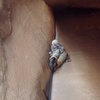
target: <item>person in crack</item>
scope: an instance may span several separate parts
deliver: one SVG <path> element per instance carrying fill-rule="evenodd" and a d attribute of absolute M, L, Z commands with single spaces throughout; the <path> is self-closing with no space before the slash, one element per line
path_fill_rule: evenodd
<path fill-rule="evenodd" d="M 49 66 L 51 71 L 54 72 L 60 67 L 61 67 L 66 60 L 69 62 L 70 60 L 69 54 L 67 53 L 63 45 L 61 45 L 56 39 L 52 41 L 51 48 L 49 49 L 51 49 L 49 53 L 50 56 L 49 61 Z"/>

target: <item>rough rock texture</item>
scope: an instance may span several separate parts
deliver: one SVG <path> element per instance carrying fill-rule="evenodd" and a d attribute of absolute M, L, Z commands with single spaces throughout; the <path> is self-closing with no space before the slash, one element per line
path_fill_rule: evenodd
<path fill-rule="evenodd" d="M 43 89 L 44 89 L 49 76 L 48 61 L 48 45 L 51 41 L 53 39 L 54 31 L 54 22 L 52 14 L 50 8 L 46 5 L 44 1 L 40 0 L 13 0 L 12 3 L 12 33 L 4 42 L 4 46 L 6 54 L 8 70 L 7 71 L 7 95 L 6 93 L 7 100 L 45 100 L 45 98 L 43 93 Z"/>
<path fill-rule="evenodd" d="M 58 12 L 57 17 L 57 37 L 60 43 L 62 43 L 65 47 L 66 49 L 69 53 L 71 58 L 71 62 L 67 63 L 67 62 L 56 72 L 53 78 L 52 98 L 52 100 L 100 100 L 100 11 L 90 12 L 92 11 L 84 11 L 84 12 L 80 10 L 79 12 L 75 12 L 75 10 L 71 11 L 69 11 L 70 13 L 66 12 L 62 13 L 63 12 Z"/>
<path fill-rule="evenodd" d="M 77 7 L 80 8 L 78 7 L 89 8 L 100 8 L 100 0 L 45 0 L 49 5 L 53 7 L 58 7 L 56 8 L 61 7 Z"/>
<path fill-rule="evenodd" d="M 5 100 L 6 98 L 6 70 L 7 68 L 6 63 L 6 59 L 4 50 L 2 40 L 3 39 L 9 35 L 11 31 L 10 15 L 10 12 L 8 0 L 0 0 L 0 100 Z"/>
<path fill-rule="evenodd" d="M 6 69 L 7 65 L 6 67 L 6 61 L 3 47 L 1 38 L 0 41 L 0 100 L 5 100 L 6 92 Z"/>
<path fill-rule="evenodd" d="M 0 34 L 2 39 L 3 37 L 3 39 L 7 37 L 9 34 L 10 36 L 11 30 L 11 7 L 10 9 L 11 6 L 9 2 L 9 0 L 0 0 Z"/>

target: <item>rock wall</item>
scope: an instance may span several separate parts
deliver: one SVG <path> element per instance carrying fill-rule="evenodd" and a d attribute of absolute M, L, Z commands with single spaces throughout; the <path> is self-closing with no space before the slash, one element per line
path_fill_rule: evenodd
<path fill-rule="evenodd" d="M 68 52 L 70 56 L 71 60 L 71 62 L 65 62 L 63 66 L 57 71 L 56 72 L 53 77 L 53 81 L 52 86 L 53 86 L 52 93 L 52 100 L 100 100 L 100 57 L 100 44 L 99 46 L 100 40 L 100 11 L 82 10 L 78 10 L 72 9 L 74 10 L 67 11 L 67 10 L 59 12 L 56 14 L 57 38 L 60 43 L 64 45 L 65 48 Z"/>
<path fill-rule="evenodd" d="M 11 22 L 10 17 L 11 19 L 11 15 L 10 10 L 11 12 L 10 7 L 10 3 L 7 3 L 10 1 L 6 0 L 0 0 L 0 100 L 5 100 L 6 98 L 6 91 L 7 87 L 6 78 L 6 71 L 7 67 L 6 58 L 5 51 L 3 46 L 3 42 L 2 39 L 6 38 L 11 32 Z"/>
<path fill-rule="evenodd" d="M 1 37 L 0 39 L 0 100 L 5 100 L 6 90 L 7 86 L 6 88 L 6 68 L 7 68 L 6 64 L 6 60 L 4 50 L 2 43 Z"/>
<path fill-rule="evenodd" d="M 75 7 L 82 8 L 80 7 L 85 8 L 100 8 L 100 0 L 45 0 L 50 6 L 59 8 L 60 7 Z"/>
<path fill-rule="evenodd" d="M 51 10 L 45 3 L 43 0 L 11 0 L 11 2 L 8 2 L 4 1 L 4 4 L 7 3 L 7 5 L 10 5 L 11 9 L 7 9 L 5 8 L 9 6 L 5 6 L 4 15 L 2 13 L 2 9 L 0 13 L 2 17 L 0 15 L 0 24 L 0 28 L 2 29 L 1 33 L 1 38 L 3 38 L 7 37 L 10 32 L 11 34 L 11 35 L 3 41 L 3 45 L 5 52 L 2 56 L 3 51 L 1 46 L 0 51 L 0 56 L 4 57 L 4 54 L 6 56 L 6 60 L 4 60 L 0 61 L 0 66 L 1 66 L 3 62 L 3 66 L 6 66 L 4 62 L 7 60 L 7 70 L 6 76 L 7 85 L 6 83 L 7 90 L 4 94 L 2 90 L 3 96 L 0 95 L 0 100 L 41 100 L 45 100 L 45 97 L 43 93 L 43 89 L 45 89 L 46 83 L 48 80 L 49 75 L 48 62 L 48 44 L 50 43 L 54 36 L 54 19 Z M 12 10 L 12 13 L 8 12 Z M 6 29 L 4 31 L 4 25 Z M 2 97 L 7 97 L 2 99 L 1 99 Z M 9 24 L 6 23 L 11 23 Z"/>
<path fill-rule="evenodd" d="M 3 39 L 7 37 L 7 36 L 11 34 L 11 6 L 9 2 L 11 1 L 7 0 L 0 0 L 0 34 L 2 39 L 3 37 Z"/>

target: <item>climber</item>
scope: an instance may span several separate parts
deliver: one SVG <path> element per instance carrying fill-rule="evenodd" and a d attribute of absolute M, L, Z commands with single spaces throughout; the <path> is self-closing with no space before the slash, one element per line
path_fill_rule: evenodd
<path fill-rule="evenodd" d="M 56 71 L 57 67 L 58 69 L 67 59 L 69 62 L 70 59 L 68 54 L 65 50 L 63 46 L 59 43 L 58 42 L 56 39 L 52 41 L 51 47 L 51 51 L 49 53 L 50 57 L 49 62 L 49 66 L 51 71 Z"/>

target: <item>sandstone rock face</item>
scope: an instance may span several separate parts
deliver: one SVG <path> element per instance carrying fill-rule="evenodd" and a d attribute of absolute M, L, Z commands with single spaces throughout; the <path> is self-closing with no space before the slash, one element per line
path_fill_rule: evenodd
<path fill-rule="evenodd" d="M 6 90 L 6 69 L 7 65 L 6 67 L 6 61 L 3 47 L 1 38 L 0 41 L 0 100 L 5 100 Z"/>
<path fill-rule="evenodd" d="M 5 100 L 6 98 L 6 90 L 7 86 L 6 81 L 6 71 L 7 67 L 6 62 L 5 51 L 3 47 L 3 43 L 2 39 L 3 39 L 9 35 L 11 31 L 11 25 L 10 16 L 10 12 L 8 0 L 0 0 L 0 100 Z"/>
<path fill-rule="evenodd" d="M 100 8 L 100 0 L 45 0 L 49 5 L 53 7 L 58 7 L 56 8 L 61 7 L 76 7 L 89 8 Z"/>
<path fill-rule="evenodd" d="M 2 39 L 3 37 L 3 39 L 7 37 L 9 34 L 10 36 L 11 30 L 11 8 L 10 10 L 11 4 L 10 6 L 9 0 L 0 0 L 0 34 Z"/>
<path fill-rule="evenodd" d="M 45 3 L 44 1 L 40 0 L 12 0 L 11 5 L 12 3 L 12 33 L 3 43 L 4 45 L 7 62 L 7 88 L 6 99 L 9 100 L 45 100 L 45 97 L 43 93 L 43 89 L 44 89 L 49 76 L 48 61 L 48 45 L 51 41 L 53 39 L 54 31 L 54 21 L 53 16 L 50 9 Z"/>
<path fill-rule="evenodd" d="M 86 11 L 75 12 L 75 10 L 71 11 L 69 12 L 71 13 L 65 12 L 61 14 L 61 12 L 58 12 L 56 21 L 57 25 L 57 38 L 61 44 L 62 43 L 65 47 L 67 51 L 68 51 L 71 58 L 71 62 L 66 62 L 54 75 L 53 80 L 52 99 L 53 100 L 100 100 L 100 57 L 100 15 L 100 11 L 90 12 L 86 10 Z"/>

